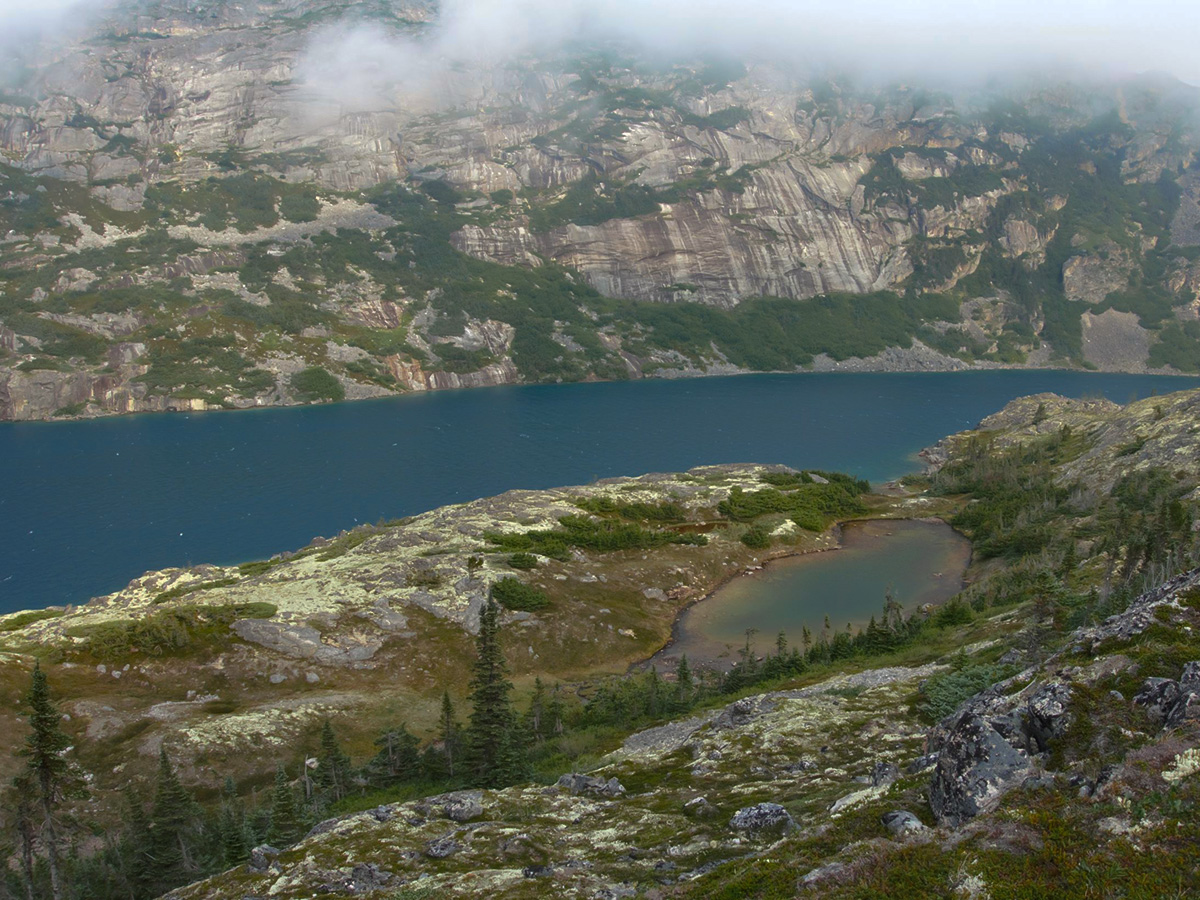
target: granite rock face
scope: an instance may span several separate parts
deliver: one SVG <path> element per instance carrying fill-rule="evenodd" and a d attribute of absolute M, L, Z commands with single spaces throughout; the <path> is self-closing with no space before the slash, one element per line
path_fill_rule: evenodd
<path fill-rule="evenodd" d="M 1162 119 L 1161 89 L 1141 85 L 1062 87 L 1012 99 L 1030 114 L 1024 128 L 911 87 L 867 91 L 800 78 L 787 67 L 757 61 L 710 81 L 701 59 L 665 71 L 637 64 L 597 68 L 584 54 L 530 53 L 513 60 L 437 65 L 420 86 L 398 77 L 355 40 L 400 58 L 437 32 L 439 4 L 426 0 L 388 4 L 387 29 L 364 25 L 359 4 L 298 0 L 205 6 L 170 0 L 153 5 L 112 3 L 76 31 L 22 50 L 28 77 L 0 98 L 0 146 L 14 186 L 0 200 L 0 265 L 9 275 L 0 332 L 0 421 L 307 403 L 290 378 L 308 367 L 327 367 L 348 398 L 537 381 L 689 376 L 771 369 L 900 371 L 1084 363 L 1115 372 L 1162 369 L 1158 333 L 1200 310 L 1200 269 L 1184 255 L 1152 260 L 1169 230 L 1180 247 L 1196 243 L 1196 132 Z M 614 313 L 579 282 L 610 299 L 737 309 L 748 302 L 872 295 L 871 320 L 888 324 L 880 341 L 848 351 L 837 336 L 859 312 L 840 312 L 826 328 L 820 304 L 786 313 L 816 320 L 784 357 L 741 352 L 722 342 L 724 318 L 703 336 Z M 1124 188 L 1176 178 L 1183 197 L 1173 222 L 1131 221 L 1117 234 L 1088 207 L 1066 235 L 1064 207 L 1086 203 L 1087 190 L 1041 182 L 1027 155 L 1111 107 L 1126 130 L 1078 151 L 1117 159 Z M 557 308 L 519 296 L 524 279 L 478 262 L 563 274 L 569 284 Z M 1024 278 L 1032 271 L 1061 287 L 1072 308 L 1048 326 L 1039 302 L 1018 302 Z M 1114 290 L 1165 289 L 1173 316 L 1100 308 Z M 233 344 L 178 358 L 183 340 L 215 336 Z M 436 198 L 436 228 L 412 199 Z M 927 297 L 964 289 L 965 302 L 929 303 Z M 227 364 L 198 375 L 207 355 Z M 901 298 L 926 298 L 917 314 Z M 1100 172 L 1089 157 L 1078 171 Z"/>
<path fill-rule="evenodd" d="M 1022 783 L 1034 770 L 1028 757 L 1016 749 L 986 720 L 971 713 L 964 713 L 953 724 L 942 748 L 929 790 L 930 805 L 939 823 L 957 826 L 996 807 L 1004 793 Z"/>

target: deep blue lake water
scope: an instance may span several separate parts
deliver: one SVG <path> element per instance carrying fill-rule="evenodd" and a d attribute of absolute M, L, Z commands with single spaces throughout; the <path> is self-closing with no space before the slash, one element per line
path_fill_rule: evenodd
<path fill-rule="evenodd" d="M 1200 379 L 1039 371 L 956 373 L 758 375 L 708 379 L 514 387 L 408 396 L 348 404 L 221 413 L 130 416 L 83 422 L 0 424 L 0 612 L 80 601 L 117 589 L 147 570 L 191 563 L 230 563 L 265 557 L 363 522 L 406 515 L 511 489 L 579 484 L 601 477 L 679 470 L 706 463 L 759 462 L 841 470 L 878 481 L 917 469 L 914 454 L 946 434 L 971 427 L 1014 397 L 1047 390 L 1070 396 L 1103 395 L 1117 401 L 1200 386 Z"/>

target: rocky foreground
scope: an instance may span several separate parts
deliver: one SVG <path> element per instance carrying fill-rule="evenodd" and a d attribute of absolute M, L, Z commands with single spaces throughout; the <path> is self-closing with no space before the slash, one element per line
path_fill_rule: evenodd
<path fill-rule="evenodd" d="M 1194 848 L 1182 853 L 1179 844 L 1197 839 L 1196 819 L 1148 814 L 1143 807 L 1156 792 L 1195 798 L 1200 764 L 1200 660 L 1172 669 L 1153 658 L 1148 631 L 1188 632 L 1200 626 L 1200 571 L 1192 571 L 1137 599 L 1125 613 L 1070 635 L 1067 649 L 998 683 L 931 729 L 921 726 L 910 705 L 922 681 L 949 668 L 945 663 L 866 670 L 798 689 L 749 696 L 698 717 L 635 734 L 587 775 L 565 774 L 556 785 L 451 794 L 382 807 L 322 823 L 302 843 L 286 851 L 260 846 L 245 867 L 170 894 L 176 898 L 308 897 L 321 895 L 567 897 L 710 896 L 732 876 L 785 862 L 798 895 L 841 896 L 836 889 L 872 883 L 872 869 L 904 866 L 916 854 L 936 854 L 951 871 L 931 896 L 1015 896 L 1017 887 L 1001 861 L 1017 867 L 1045 850 L 1034 827 L 1041 804 L 1051 806 L 1089 833 L 1086 848 L 1062 848 L 1083 863 L 1088 855 L 1139 854 L 1186 892 L 1200 887 Z M 1120 761 L 1101 766 L 1087 744 L 1093 729 L 1121 729 Z M 994 638 L 964 647 L 967 660 L 997 644 Z M 1003 658 L 1025 658 L 1013 648 Z"/>

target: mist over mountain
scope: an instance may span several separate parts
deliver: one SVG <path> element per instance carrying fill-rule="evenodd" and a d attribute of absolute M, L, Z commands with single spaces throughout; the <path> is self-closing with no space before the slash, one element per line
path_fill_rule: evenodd
<path fill-rule="evenodd" d="M 1189 9 L 1056 6 L 1035 16 L 1032 4 L 957 13 L 947 3 L 912 6 L 801 4 L 461 2 L 331 3 L 283 2 L 89 4 L 69 7 L 12 55 L 0 102 L 0 353 L 0 419 L 273 404 L 502 383 L 766 370 L 1057 365 L 1128 371 L 1195 371 L 1200 364 L 1196 89 L 1171 74 L 1132 74 L 1151 67 L 1190 77 L 1168 33 L 1185 33 L 1196 14 Z M 4 15 L 32 27 L 43 12 L 12 4 Z"/>

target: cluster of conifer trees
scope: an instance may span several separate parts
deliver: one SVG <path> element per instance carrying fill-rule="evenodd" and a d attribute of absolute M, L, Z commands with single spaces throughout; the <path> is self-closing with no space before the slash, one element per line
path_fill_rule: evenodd
<path fill-rule="evenodd" d="M 179 779 L 167 746 L 161 747 L 152 791 L 126 786 L 121 827 L 104 829 L 83 819 L 89 780 L 72 761 L 72 740 L 61 728 L 62 716 L 52 699 L 45 672 L 37 665 L 25 701 L 30 730 L 23 753 L 26 764 L 6 793 L 5 818 L 16 825 L 3 852 L 20 864 L 8 867 L 0 881 L 0 896 L 23 900 L 142 900 L 246 861 L 252 848 L 263 843 L 282 849 L 300 840 L 320 817 L 397 797 L 468 787 L 499 788 L 567 767 L 590 736 L 622 732 L 681 714 L 707 699 L 806 671 L 809 667 L 851 656 L 883 654 L 910 642 L 925 625 L 921 617 L 902 618 L 899 605 L 887 599 L 882 620 L 853 635 L 827 628 L 814 640 L 806 628 L 803 649 L 791 648 L 780 633 L 773 652 L 759 658 L 749 632 L 736 664 L 725 675 L 693 669 L 684 655 L 671 681 L 652 669 L 565 691 L 559 684 L 549 689 L 537 678 L 524 712 L 517 709 L 500 640 L 499 607 L 490 601 L 482 611 L 470 686 L 468 721 L 460 724 L 448 691 L 444 693 L 436 732 L 424 741 L 402 724 L 384 731 L 376 740 L 377 753 L 356 767 L 342 748 L 331 722 L 323 722 L 317 754 L 291 770 L 279 762 L 271 789 L 244 798 L 228 777 L 216 800 L 203 807 Z M 585 735 L 569 750 L 567 734 Z"/>

